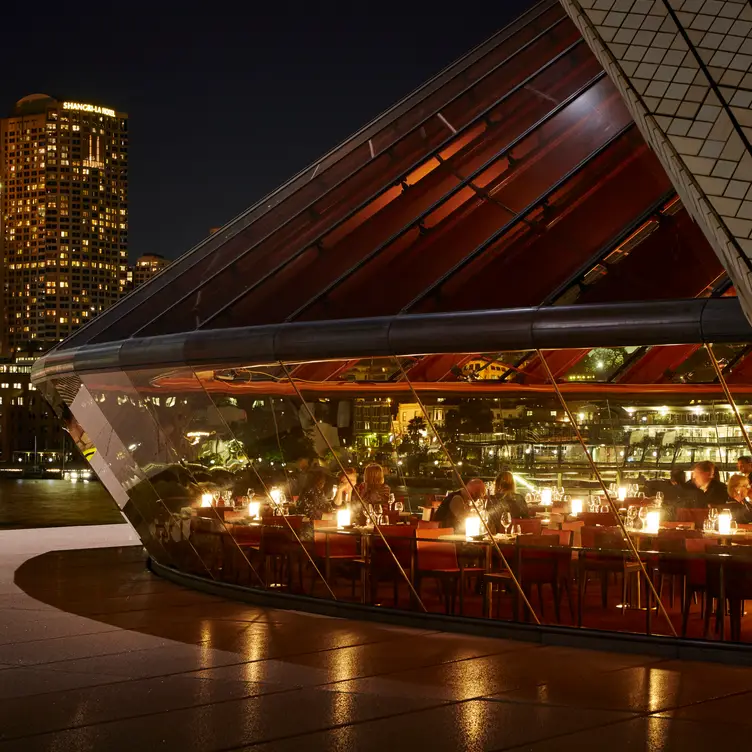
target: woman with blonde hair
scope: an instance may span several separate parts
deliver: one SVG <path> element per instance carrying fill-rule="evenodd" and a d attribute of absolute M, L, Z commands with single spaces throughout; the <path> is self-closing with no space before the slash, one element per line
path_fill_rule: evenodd
<path fill-rule="evenodd" d="M 743 474 L 735 474 L 730 477 L 727 484 L 728 496 L 728 505 L 734 519 L 739 523 L 748 523 L 752 522 L 752 506 L 747 498 L 750 492 L 750 483 L 748 477 Z"/>
<path fill-rule="evenodd" d="M 390 487 L 385 483 L 384 472 L 382 466 L 373 462 L 364 469 L 363 481 L 357 488 L 358 494 L 364 505 L 387 505 L 390 498 Z M 364 522 L 369 518 L 364 510 L 361 513 L 361 520 Z"/>

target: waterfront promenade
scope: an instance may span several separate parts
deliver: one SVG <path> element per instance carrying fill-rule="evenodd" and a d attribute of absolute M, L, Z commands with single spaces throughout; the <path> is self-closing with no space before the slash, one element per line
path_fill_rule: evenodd
<path fill-rule="evenodd" d="M 400 628 L 254 607 L 193 592 L 156 578 L 145 569 L 143 552 L 126 524 L 0 532 L 0 751 L 131 750 L 135 749 L 198 750 L 416 750 L 604 750 L 707 750 L 719 741 L 745 749 L 752 730 L 752 669 L 714 664 L 683 663 L 646 656 L 585 651 Z"/>

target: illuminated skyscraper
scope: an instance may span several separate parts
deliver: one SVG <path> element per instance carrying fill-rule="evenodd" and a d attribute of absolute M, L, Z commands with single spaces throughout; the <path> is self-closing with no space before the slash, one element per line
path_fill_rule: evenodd
<path fill-rule="evenodd" d="M 149 280 L 170 264 L 170 260 L 159 254 L 145 254 L 137 259 L 135 265 L 128 267 L 127 278 L 126 291 L 129 291 L 143 284 Z"/>
<path fill-rule="evenodd" d="M 11 116 L 0 120 L 0 170 L 4 282 L 5 348 L 13 352 L 29 344 L 34 349 L 45 349 L 61 340 L 116 301 L 125 287 L 127 270 L 128 186 L 127 166 L 128 148 L 127 115 L 105 107 L 59 100 L 36 93 L 18 101 Z"/>

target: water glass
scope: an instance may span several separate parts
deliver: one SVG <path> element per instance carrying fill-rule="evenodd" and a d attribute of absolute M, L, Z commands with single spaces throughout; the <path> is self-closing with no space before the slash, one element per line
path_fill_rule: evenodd
<path fill-rule="evenodd" d="M 401 513 L 404 509 L 404 504 L 401 500 L 397 500 L 394 504 L 394 509 L 399 513 Z"/>
<path fill-rule="evenodd" d="M 503 512 L 501 515 L 500 520 L 501 523 L 504 528 L 504 534 L 506 535 L 508 534 L 508 530 L 512 523 L 512 518 L 511 513 L 507 512 Z"/>

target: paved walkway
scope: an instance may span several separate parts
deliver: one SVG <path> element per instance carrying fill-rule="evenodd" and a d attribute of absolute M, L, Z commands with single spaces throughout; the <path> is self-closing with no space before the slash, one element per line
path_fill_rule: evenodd
<path fill-rule="evenodd" d="M 0 532 L 0 751 L 132 750 L 341 750 L 393 752 L 404 750 L 524 750 L 537 751 L 708 750 L 722 742 L 727 749 L 748 749 L 752 731 L 752 668 L 676 662 L 645 656 L 593 652 L 406 629 L 247 606 L 183 589 L 150 575 L 127 526 Z"/>

